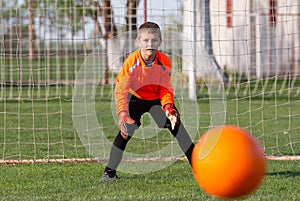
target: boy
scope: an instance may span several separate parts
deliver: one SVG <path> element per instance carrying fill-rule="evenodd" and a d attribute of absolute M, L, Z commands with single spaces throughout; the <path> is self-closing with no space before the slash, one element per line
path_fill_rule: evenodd
<path fill-rule="evenodd" d="M 136 130 L 141 124 L 140 119 L 144 113 L 149 112 L 159 128 L 168 128 L 172 134 L 178 141 L 180 146 L 191 164 L 191 156 L 194 145 L 186 130 L 180 120 L 179 114 L 174 104 L 174 95 L 171 80 L 171 65 L 169 57 L 157 50 L 161 44 L 162 40 L 160 28 L 156 23 L 150 22 L 146 22 L 139 27 L 136 42 L 140 49 L 130 54 L 124 62 L 123 66 L 116 79 L 115 93 L 116 111 L 119 118 L 119 126 L 120 130 L 117 135 L 113 143 L 110 154 L 110 158 L 102 176 L 102 180 L 107 181 L 114 181 L 116 177 L 116 170 L 122 159 L 123 153 L 128 142 Z"/>

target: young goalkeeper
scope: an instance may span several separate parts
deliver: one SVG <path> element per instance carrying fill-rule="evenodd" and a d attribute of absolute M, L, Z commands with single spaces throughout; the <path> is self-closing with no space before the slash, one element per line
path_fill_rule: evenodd
<path fill-rule="evenodd" d="M 159 128 L 168 128 L 174 137 L 176 138 L 190 163 L 191 165 L 191 156 L 194 145 L 184 126 L 181 122 L 179 113 L 174 104 L 174 94 L 171 82 L 171 65 L 169 57 L 157 50 L 161 44 L 162 40 L 160 28 L 156 23 L 150 22 L 146 22 L 139 27 L 136 42 L 140 49 L 130 54 L 124 62 L 123 66 L 116 79 L 115 93 L 116 111 L 119 118 L 119 126 L 120 130 L 115 138 L 111 149 L 109 161 L 102 176 L 102 180 L 107 181 L 114 181 L 116 177 L 116 170 L 122 159 L 123 153 L 128 142 L 136 130 L 141 124 L 140 119 L 144 113 L 149 112 Z"/>

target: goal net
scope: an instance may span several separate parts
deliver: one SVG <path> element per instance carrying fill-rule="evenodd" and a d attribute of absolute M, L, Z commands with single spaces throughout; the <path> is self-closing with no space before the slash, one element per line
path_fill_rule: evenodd
<path fill-rule="evenodd" d="M 163 42 L 160 49 L 170 57 L 172 62 L 172 81 L 175 92 L 175 101 L 181 115 L 182 120 L 195 143 L 202 134 L 212 127 L 227 124 L 237 125 L 247 130 L 259 140 L 269 158 L 299 159 L 300 155 L 300 80 L 300 3 L 292 0 L 247 1 L 229 0 L 224 1 L 218 0 L 204 1 L 180 0 L 172 1 L 164 0 L 130 1 L 115 0 L 107 1 L 16 1 L 0 1 L 0 164 L 17 163 L 99 161 L 106 162 L 114 138 L 118 131 L 118 120 L 115 113 L 114 92 L 115 77 L 122 67 L 122 63 L 128 54 L 137 48 L 135 44 L 136 28 L 146 20 L 158 23 L 163 33 Z M 143 115 L 142 124 L 126 148 L 124 160 L 133 161 L 160 161 L 162 167 L 177 159 L 182 159 L 183 154 L 174 138 L 166 130 L 158 128 L 149 115 Z M 133 168 L 140 168 L 135 164 Z"/>

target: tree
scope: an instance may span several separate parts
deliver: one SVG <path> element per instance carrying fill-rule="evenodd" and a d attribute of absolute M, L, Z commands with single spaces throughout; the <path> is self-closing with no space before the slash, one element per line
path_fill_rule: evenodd
<path fill-rule="evenodd" d="M 126 22 L 126 31 L 136 31 L 137 29 L 137 18 L 136 16 L 137 12 L 137 8 L 139 4 L 140 1 L 138 0 L 128 0 L 127 3 Z"/>
<path fill-rule="evenodd" d="M 29 15 L 28 22 L 29 20 L 28 27 L 28 33 L 29 49 L 29 59 L 31 62 L 34 57 L 34 7 L 33 0 L 28 0 L 28 7 Z"/>
<path fill-rule="evenodd" d="M 49 35 L 53 38 L 58 37 L 54 43 L 49 40 L 49 50 L 52 51 L 54 49 L 63 53 L 69 52 L 71 50 L 74 55 L 76 50 L 75 45 L 76 41 L 74 39 L 75 35 L 81 31 L 82 31 L 86 20 L 89 19 L 93 20 L 94 24 L 94 28 L 98 35 L 98 39 L 104 47 L 104 49 L 107 48 L 107 40 L 117 36 L 118 31 L 114 21 L 114 15 L 112 7 L 111 0 L 90 0 L 86 1 L 82 0 L 60 0 L 54 1 L 16 0 L 9 1 L 1 1 L 0 6 L 8 9 L 3 9 L 1 15 L 6 24 L 12 24 L 11 27 L 6 30 L 1 30 L 0 34 L 3 34 L 5 38 L 14 36 L 7 33 L 11 32 L 13 27 L 17 28 L 14 24 L 19 24 L 18 29 L 22 29 L 21 33 L 28 33 L 28 36 L 19 36 L 28 38 L 27 43 L 27 49 L 30 62 L 34 58 L 36 38 L 41 38 Z M 128 0 L 127 5 L 126 26 L 128 30 L 136 30 L 136 8 L 139 4 L 139 0 Z M 63 47 L 70 44 L 65 43 L 66 39 L 71 42 L 72 48 L 70 49 Z M 59 47 L 51 48 L 52 44 L 59 45 Z M 44 30 L 41 32 L 37 32 L 36 28 Z M 16 11 L 16 15 L 12 15 L 12 11 Z M 38 41 L 43 44 L 43 39 Z M 8 45 L 13 43 L 7 42 Z M 103 28 L 99 25 L 103 24 Z M 40 43 L 38 47 L 42 47 Z M 24 29 L 24 24 L 27 27 Z M 16 47 L 20 48 L 20 45 Z M 72 69 L 73 72 L 76 69 Z M 51 76 L 54 73 L 50 73 Z M 70 36 L 72 37 L 70 41 Z"/>
<path fill-rule="evenodd" d="M 107 74 L 109 66 L 108 65 L 108 56 L 109 56 L 108 52 L 108 48 L 113 48 L 114 45 L 109 46 L 107 42 L 108 39 L 113 39 L 108 42 L 112 43 L 116 42 L 117 38 L 116 39 L 117 33 L 117 29 L 115 25 L 114 19 L 114 15 L 112 10 L 111 1 L 109 0 L 102 0 L 102 7 L 100 7 L 97 1 L 95 2 L 94 0 L 94 6 L 102 13 L 101 17 L 104 25 L 105 33 L 104 40 L 105 38 L 105 45 L 107 53 L 105 59 L 105 66 L 107 67 L 105 75 L 105 83 L 108 83 L 108 76 Z M 140 0 L 128 0 L 126 6 L 126 14 L 125 18 L 126 22 L 125 29 L 126 33 L 125 34 L 129 40 L 125 40 L 125 44 L 117 50 L 116 51 L 112 50 L 109 50 L 115 52 L 118 51 L 123 51 L 125 54 L 131 51 L 132 51 L 133 41 L 134 40 L 131 40 L 136 38 L 137 22 L 137 8 L 139 4 Z M 116 66 L 121 66 L 121 64 L 117 64 L 115 63 Z M 95 29 L 97 29 L 97 30 L 101 27 Z M 122 60 L 119 61 L 122 62 Z"/>
<path fill-rule="evenodd" d="M 125 53 L 124 57 L 126 57 L 129 52 L 132 52 L 134 44 L 134 39 L 136 38 L 137 34 L 137 8 L 139 4 L 140 1 L 138 0 L 129 0 L 127 1 L 126 12 L 126 18 L 125 16 L 126 22 L 126 27 L 125 29 L 128 39 L 126 42 L 124 49 L 124 53 Z"/>
<path fill-rule="evenodd" d="M 93 5 L 94 9 L 95 12 L 93 12 L 92 17 L 95 27 L 96 33 L 97 33 L 99 38 L 102 39 L 104 38 L 104 35 L 101 29 L 100 25 L 98 21 L 98 18 L 101 14 L 101 9 L 99 5 L 98 1 L 90 0 L 91 4 Z"/>
<path fill-rule="evenodd" d="M 104 28 L 106 33 L 105 34 L 105 38 L 108 39 L 113 37 L 117 35 L 117 28 L 116 28 L 113 16 L 113 13 L 111 5 L 111 1 L 109 0 L 102 0 L 102 19 L 104 24 Z"/>

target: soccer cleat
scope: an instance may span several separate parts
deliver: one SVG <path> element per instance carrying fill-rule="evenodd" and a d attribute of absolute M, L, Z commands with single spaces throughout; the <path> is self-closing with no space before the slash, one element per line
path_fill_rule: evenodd
<path fill-rule="evenodd" d="M 107 171 L 109 172 L 104 172 L 101 178 L 102 181 L 111 182 L 109 181 L 114 181 L 119 177 L 117 176 L 115 171 Z"/>

